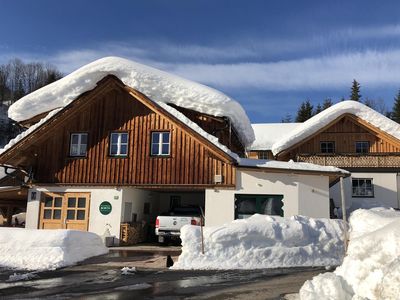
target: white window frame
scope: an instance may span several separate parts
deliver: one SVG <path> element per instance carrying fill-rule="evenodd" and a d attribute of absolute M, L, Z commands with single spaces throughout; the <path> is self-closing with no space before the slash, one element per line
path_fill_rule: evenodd
<path fill-rule="evenodd" d="M 123 157 L 128 156 L 129 134 L 128 133 L 128 132 L 111 132 L 110 134 L 110 138 L 109 155 L 115 157 Z M 112 153 L 112 147 L 113 145 L 117 145 L 117 153 Z M 122 146 L 126 146 L 126 153 L 121 153 L 121 150 Z M 127 140 L 126 142 L 122 142 L 122 136 L 125 135 L 127 136 Z M 113 136 L 116 135 L 117 135 L 117 143 L 113 143 Z"/>
<path fill-rule="evenodd" d="M 352 178 L 352 187 L 351 185 L 352 191 L 352 197 L 359 198 L 373 198 L 374 196 L 374 188 L 373 179 L 371 178 Z M 370 187 L 367 187 L 367 181 L 370 181 Z M 357 186 L 355 188 L 354 186 L 354 182 L 357 182 Z M 364 185 L 360 184 L 360 182 L 364 182 Z"/>
<path fill-rule="evenodd" d="M 154 156 L 169 156 L 171 151 L 171 135 L 170 131 L 153 131 L 151 135 L 151 155 Z M 158 135 L 159 137 L 158 150 L 157 152 L 153 152 L 153 139 L 154 135 Z M 168 153 L 162 153 L 162 149 L 163 145 L 168 145 Z M 163 142 L 163 136 L 166 134 L 168 134 L 168 143 Z"/>
<path fill-rule="evenodd" d="M 78 133 L 71 133 L 70 136 L 70 153 L 69 153 L 71 157 L 84 157 L 88 154 L 87 153 L 88 133 L 76 132 Z M 73 144 L 73 138 L 74 136 L 78 136 L 78 142 L 77 144 Z M 86 144 L 82 143 L 82 136 L 86 136 Z M 74 149 L 77 149 L 78 152 L 76 153 L 73 152 Z"/>

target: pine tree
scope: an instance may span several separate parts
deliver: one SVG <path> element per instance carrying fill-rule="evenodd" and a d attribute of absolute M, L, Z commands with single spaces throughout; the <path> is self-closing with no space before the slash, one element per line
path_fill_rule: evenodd
<path fill-rule="evenodd" d="M 360 87 L 360 85 L 354 78 L 351 89 L 350 100 L 359 101 L 361 100 Z"/>
<path fill-rule="evenodd" d="M 300 107 L 297 112 L 296 121 L 297 122 L 303 122 L 311 118 L 313 114 L 313 106 L 310 102 L 310 100 L 303 101 Z"/>
<path fill-rule="evenodd" d="M 292 115 L 288 113 L 287 113 L 284 118 L 281 119 L 281 123 L 292 123 Z"/>
<path fill-rule="evenodd" d="M 391 115 L 392 120 L 393 120 L 398 123 L 400 123 L 400 89 L 394 99 L 394 103 L 392 111 L 390 115 Z"/>
<path fill-rule="evenodd" d="M 323 109 L 321 105 L 318 103 L 313 115 L 315 115 L 321 112 L 322 112 Z"/>
<path fill-rule="evenodd" d="M 323 101 L 322 106 L 322 110 L 324 110 L 332 106 L 333 104 L 332 100 L 329 98 L 327 98 Z"/>

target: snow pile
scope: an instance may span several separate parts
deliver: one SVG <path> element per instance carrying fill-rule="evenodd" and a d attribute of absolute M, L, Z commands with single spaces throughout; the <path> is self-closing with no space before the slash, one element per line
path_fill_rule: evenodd
<path fill-rule="evenodd" d="M 22 98 L 11 106 L 8 113 L 10 118 L 19 121 L 27 119 L 44 112 L 57 108 L 66 106 L 81 94 L 94 88 L 99 80 L 110 74 L 116 76 L 125 84 L 137 90 L 156 102 L 170 103 L 200 112 L 216 116 L 224 116 L 229 117 L 244 143 L 249 146 L 254 140 L 254 134 L 249 119 L 240 104 L 223 93 L 211 88 L 153 68 L 125 59 L 117 57 L 105 57 L 84 66 L 61 79 Z"/>
<path fill-rule="evenodd" d="M 378 208 L 369 210 L 360 209 L 352 213 L 350 220 L 351 229 L 350 234 L 350 241 L 347 255 L 344 259 L 343 264 L 332 273 L 320 274 L 304 284 L 300 291 L 300 297 L 302 300 L 307 299 L 345 299 L 398 299 L 400 292 L 400 212 L 391 209 Z"/>
<path fill-rule="evenodd" d="M 295 129 L 303 123 L 260 123 L 258 124 L 251 124 L 255 135 L 255 140 L 249 148 L 249 150 L 271 150 L 274 143 L 281 139 L 286 135 L 291 133 Z"/>
<path fill-rule="evenodd" d="M 5 281 L 9 282 L 24 281 L 26 281 L 31 280 L 36 278 L 39 276 L 33 272 L 31 272 L 22 274 L 15 273 L 12 275 L 10 275 L 8 280 Z"/>
<path fill-rule="evenodd" d="M 31 270 L 45 270 L 54 269 L 74 264 L 90 257 L 108 253 L 108 249 L 104 246 L 100 237 L 95 233 L 71 230 L 41 230 L 10 228 L 0 228 L 0 267 Z"/>
<path fill-rule="evenodd" d="M 121 270 L 121 275 L 128 275 L 135 274 L 136 272 L 136 268 L 134 267 L 123 267 Z"/>
<path fill-rule="evenodd" d="M 385 132 L 386 132 L 400 140 L 400 125 L 392 120 L 374 110 L 359 102 L 349 100 L 340 102 L 330 107 L 316 115 L 297 127 L 288 135 L 277 141 L 272 147 L 273 154 L 275 155 L 303 140 L 328 125 L 339 117 L 345 114 L 351 114 L 356 116 Z"/>
<path fill-rule="evenodd" d="M 256 214 L 247 219 L 237 220 L 222 226 L 210 227 L 204 227 L 204 241 L 205 255 L 201 254 L 201 235 L 199 226 L 186 225 L 181 229 L 182 253 L 172 269 L 245 269 L 305 266 L 325 266 L 340 265 L 344 254 L 343 236 L 344 224 L 339 220 L 317 219 L 301 216 L 286 218 Z"/>
<path fill-rule="evenodd" d="M 348 174 L 351 172 L 335 167 L 331 166 L 323 166 L 309 163 L 299 162 L 294 162 L 292 159 L 288 162 L 271 160 L 253 159 L 241 158 L 237 158 L 238 165 L 242 167 L 253 167 L 273 169 L 296 170 L 303 171 L 326 172 Z"/>

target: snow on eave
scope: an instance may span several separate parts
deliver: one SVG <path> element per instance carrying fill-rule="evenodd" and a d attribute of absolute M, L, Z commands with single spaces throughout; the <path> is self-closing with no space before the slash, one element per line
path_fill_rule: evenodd
<path fill-rule="evenodd" d="M 300 125 L 303 123 L 253 123 L 252 126 L 255 135 L 255 139 L 251 146 L 246 150 L 253 151 L 266 151 L 271 149 L 274 143 L 291 132 Z"/>
<path fill-rule="evenodd" d="M 208 141 L 221 150 L 233 159 L 233 160 L 238 161 L 239 157 L 236 153 L 232 152 L 229 148 L 219 142 L 218 138 L 208 133 L 195 123 L 185 116 L 185 115 L 174 108 L 165 103 L 161 102 L 156 102 L 159 106 L 165 110 L 180 121 L 193 130 Z"/>
<path fill-rule="evenodd" d="M 273 144 L 272 149 L 273 154 L 276 155 L 311 136 L 340 117 L 346 114 L 351 114 L 357 117 L 386 133 L 400 140 L 400 124 L 397 123 L 376 111 L 357 101 L 347 100 L 338 103 L 317 114 L 297 127 L 292 132 Z"/>
<path fill-rule="evenodd" d="M 292 159 L 288 162 L 271 160 L 255 159 L 240 158 L 236 161 L 238 161 L 238 166 L 240 167 L 247 168 L 245 167 L 251 168 L 272 169 L 288 171 L 313 172 L 340 174 L 345 176 L 349 176 L 350 172 L 336 167 L 330 166 L 323 166 L 309 163 L 299 162 L 294 162 Z"/>
<path fill-rule="evenodd" d="M 31 134 L 49 120 L 57 113 L 61 110 L 62 110 L 62 108 L 58 108 L 53 110 L 49 113 L 37 123 L 30 127 L 25 131 L 16 136 L 14 139 L 10 140 L 8 144 L 5 145 L 3 149 L 0 149 L 0 156 L 10 149 L 23 140 Z"/>
<path fill-rule="evenodd" d="M 221 92 L 206 86 L 129 60 L 117 57 L 105 57 L 84 66 L 61 79 L 25 96 L 10 106 L 9 117 L 17 121 L 25 120 L 46 111 L 67 105 L 83 93 L 93 89 L 99 81 L 108 75 L 113 75 L 117 77 L 126 85 L 142 93 L 154 101 L 166 103 L 172 103 L 178 106 L 215 116 L 225 116 L 230 119 L 240 138 L 246 147 L 254 141 L 254 133 L 247 115 L 239 103 Z"/>

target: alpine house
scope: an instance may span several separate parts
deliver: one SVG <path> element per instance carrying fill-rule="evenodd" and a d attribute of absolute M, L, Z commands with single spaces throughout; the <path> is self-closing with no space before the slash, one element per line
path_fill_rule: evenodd
<path fill-rule="evenodd" d="M 200 206 L 204 208 L 206 226 L 220 224 L 255 213 L 276 214 L 286 216 L 301 214 L 317 217 L 329 217 L 329 182 L 341 176 L 348 176 L 347 172 L 333 167 L 324 167 L 306 163 L 282 162 L 246 159 L 246 150 L 254 140 L 254 133 L 246 113 L 238 102 L 216 90 L 141 64 L 117 57 L 106 57 L 84 66 L 63 78 L 22 98 L 10 107 L 8 115 L 28 129 L 8 143 L 0 155 L 0 166 L 19 170 L 26 174 L 27 202 L 26 228 L 61 228 L 93 231 L 101 235 L 109 231 L 117 240 L 124 237 L 120 230 L 122 223 L 135 224 L 154 224 L 156 216 L 178 206 Z"/>
<path fill-rule="evenodd" d="M 253 124 L 256 140 L 249 148 L 251 158 L 264 157 L 285 161 L 291 159 L 297 162 L 306 162 L 326 166 L 324 165 L 334 166 L 345 169 L 351 172 L 351 177 L 344 178 L 344 193 L 346 200 L 346 206 L 349 212 L 358 208 L 385 207 L 400 208 L 400 178 L 399 174 L 400 162 L 400 125 L 374 110 L 359 102 L 349 100 L 340 102 L 319 113 L 303 123 L 275 124 Z M 336 207 L 341 207 L 341 190 L 339 182 L 331 182 L 330 197 Z"/>

